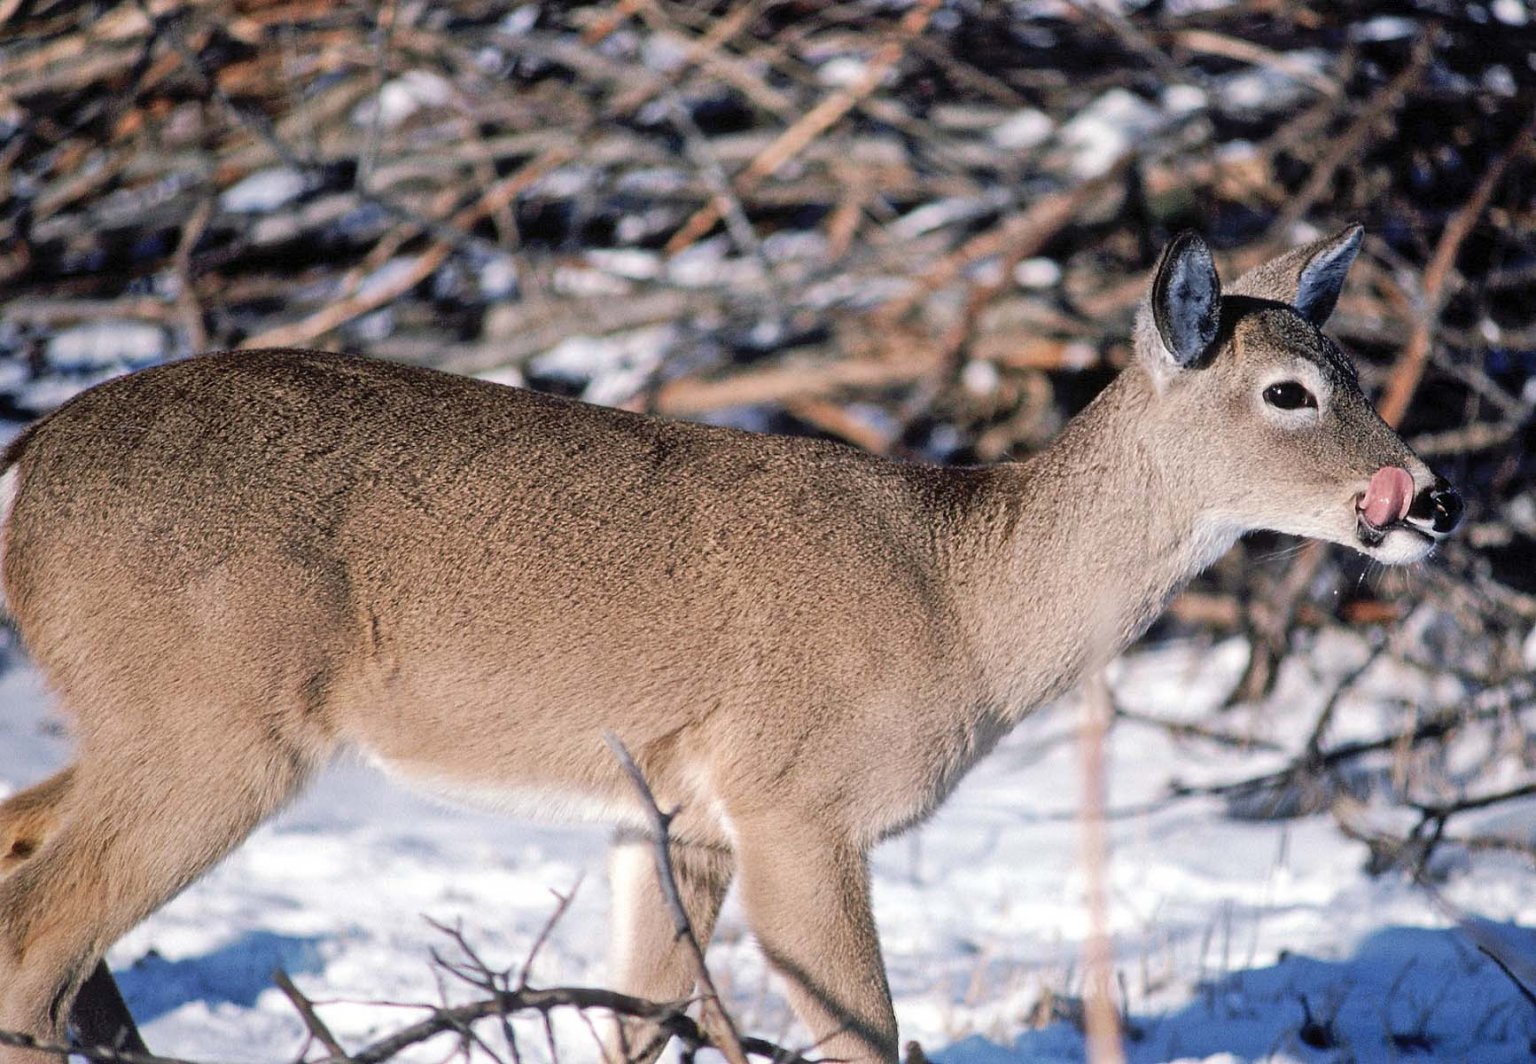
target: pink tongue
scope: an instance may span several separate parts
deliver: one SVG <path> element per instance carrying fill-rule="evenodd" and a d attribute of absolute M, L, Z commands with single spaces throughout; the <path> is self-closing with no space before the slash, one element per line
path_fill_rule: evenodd
<path fill-rule="evenodd" d="M 1384 467 L 1375 473 L 1359 503 L 1359 511 L 1368 523 L 1377 528 L 1383 528 L 1405 517 L 1410 507 L 1413 493 L 1413 479 L 1407 471 L 1398 467 Z"/>

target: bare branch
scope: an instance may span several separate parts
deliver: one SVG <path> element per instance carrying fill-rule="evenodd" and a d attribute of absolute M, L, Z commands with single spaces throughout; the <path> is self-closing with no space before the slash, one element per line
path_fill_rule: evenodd
<path fill-rule="evenodd" d="M 347 1053 L 316 1012 L 313 1004 L 292 981 L 286 972 L 278 968 L 273 974 L 273 981 L 289 1000 L 299 1014 L 310 1034 L 334 1057 L 345 1057 Z"/>
<path fill-rule="evenodd" d="M 670 852 L 669 828 L 676 811 L 662 812 L 642 772 L 620 739 L 612 733 L 606 733 L 605 740 L 631 781 L 652 824 L 658 880 L 673 920 L 678 940 L 683 946 L 690 961 L 701 993 L 701 1006 L 707 1027 L 712 1021 L 721 1033 L 717 1045 L 731 1064 L 745 1064 L 741 1038 L 732 1019 L 725 1008 L 704 960 L 704 955 L 678 890 Z"/>

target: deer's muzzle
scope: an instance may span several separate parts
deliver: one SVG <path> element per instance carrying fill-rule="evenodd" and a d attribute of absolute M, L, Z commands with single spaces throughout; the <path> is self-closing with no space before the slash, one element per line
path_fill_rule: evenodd
<path fill-rule="evenodd" d="M 1459 492 L 1442 477 L 1437 476 L 1434 484 L 1420 491 L 1415 497 L 1406 515 L 1407 521 L 1419 528 L 1440 536 L 1449 534 L 1460 524 L 1464 511 L 1464 504 Z"/>

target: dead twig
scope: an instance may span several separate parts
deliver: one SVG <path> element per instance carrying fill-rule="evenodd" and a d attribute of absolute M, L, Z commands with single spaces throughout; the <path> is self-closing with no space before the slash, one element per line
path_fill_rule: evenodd
<path fill-rule="evenodd" d="M 1465 203 L 1446 224 L 1424 273 L 1421 293 L 1411 337 L 1391 371 L 1386 389 L 1378 406 L 1382 418 L 1393 427 L 1400 425 L 1423 376 L 1434 343 L 1434 331 L 1447 296 L 1447 287 L 1460 248 L 1485 210 L 1511 161 L 1528 150 L 1536 131 L 1536 110 L 1533 111 L 1507 148 L 1489 165 Z"/>
<path fill-rule="evenodd" d="M 1428 895 L 1433 904 L 1455 923 L 1459 931 L 1504 974 L 1528 1003 L 1536 1008 L 1536 958 L 1511 950 L 1509 942 L 1495 930 L 1488 920 L 1468 913 L 1453 903 L 1425 876 L 1422 868 L 1415 870 L 1414 883 Z"/>
<path fill-rule="evenodd" d="M 1318 71 L 1310 64 L 1291 55 L 1265 47 L 1254 42 L 1211 30 L 1201 29 L 1182 29 L 1171 33 L 1170 38 L 1174 44 L 1188 51 L 1229 58 L 1253 65 L 1267 67 L 1306 85 L 1325 97 L 1338 98 L 1343 94 L 1343 87 L 1336 79 Z"/>
<path fill-rule="evenodd" d="M 940 0 L 920 0 L 903 17 L 894 38 L 879 49 L 856 82 L 831 94 L 787 129 L 748 165 L 733 183 L 739 195 L 749 193 L 844 116 L 879 85 L 887 74 L 902 58 L 907 42 L 923 32 L 940 5 Z M 713 199 L 685 222 L 667 243 L 666 254 L 676 255 L 699 239 L 721 219 L 721 204 Z"/>
<path fill-rule="evenodd" d="M 1460 813 L 1488 808 L 1495 805 L 1536 795 L 1536 781 L 1481 795 L 1461 798 L 1450 802 L 1436 803 L 1408 802 L 1409 806 L 1420 812 L 1425 822 L 1436 821 L 1443 822 Z"/>
<path fill-rule="evenodd" d="M 301 321 L 265 331 L 247 339 L 240 346 L 247 349 L 274 347 L 302 346 L 354 319 L 388 304 L 428 278 L 442 266 L 457 245 L 452 241 L 438 240 L 416 258 L 409 266 L 378 284 L 364 288 L 325 307 Z M 475 203 L 455 214 L 448 224 L 452 230 L 466 232 L 473 224 L 509 203 L 542 176 L 571 157 L 573 148 L 557 145 L 513 175 L 487 189 Z"/>
<path fill-rule="evenodd" d="M 1117 705 L 1115 709 L 1116 719 L 1160 729 L 1176 739 L 1198 739 L 1226 747 L 1247 751 L 1254 750 L 1276 752 L 1282 748 L 1276 743 L 1259 737 L 1216 728 L 1193 721 L 1173 720 L 1134 711 Z"/>
<path fill-rule="evenodd" d="M 713 1026 L 719 1033 L 715 1043 L 731 1064 L 747 1064 L 742 1040 L 732 1019 L 726 1009 L 706 965 L 703 953 L 678 889 L 671 856 L 669 828 L 676 811 L 666 812 L 661 810 L 643 774 L 622 741 L 611 732 L 603 737 L 632 784 L 652 827 L 658 880 L 674 923 L 676 936 L 691 963 L 700 992 L 701 1008 L 706 1028 Z"/>
<path fill-rule="evenodd" d="M 1495 950 L 1479 942 L 1478 947 L 1479 952 L 1488 957 L 1514 985 L 1523 998 L 1536 1009 L 1536 984 L 1526 979 L 1522 979 L 1515 971 L 1512 965 Z"/>
<path fill-rule="evenodd" d="M 1265 244 L 1274 245 L 1286 241 L 1291 228 L 1326 194 L 1338 170 L 1351 159 L 1358 158 L 1372 132 L 1383 119 L 1401 104 L 1428 69 L 1432 51 L 1430 35 L 1425 34 L 1416 39 L 1409 63 L 1371 98 L 1355 119 L 1340 136 L 1335 139 L 1328 151 L 1312 169 L 1305 184 L 1291 197 L 1269 228 Z"/>
<path fill-rule="evenodd" d="M 516 984 L 519 988 L 528 986 L 533 965 L 539 953 L 547 941 L 554 928 L 562 919 L 568 910 L 580 886 L 579 879 L 570 892 L 563 894 L 552 891 L 557 900 L 556 907 L 536 937 L 522 965 Z"/>
<path fill-rule="evenodd" d="M 293 982 L 285 971 L 278 969 L 273 974 L 273 981 L 294 1007 L 312 1037 L 317 1041 L 335 1058 L 342 1058 L 346 1056 L 346 1052 L 324 1022 L 318 1015 L 313 1004 Z"/>
<path fill-rule="evenodd" d="M 566 1007 L 582 1010 L 602 1010 L 646 1021 L 691 1046 L 720 1048 L 702 1026 L 685 1015 L 676 1003 L 656 1003 L 610 991 L 590 988 L 526 988 L 497 994 L 485 1000 L 464 1005 L 434 1009 L 430 1016 L 345 1057 L 322 1058 L 311 1064 L 384 1064 L 406 1049 L 446 1033 L 457 1032 L 481 1019 L 530 1011 L 547 1014 L 555 1008 Z M 784 1064 L 813 1064 L 795 1052 L 757 1038 L 744 1038 L 738 1043 L 736 1053 L 764 1058 Z M 185 1061 L 167 1061 L 152 1057 L 125 1061 L 121 1064 L 193 1064 Z M 120 1058 L 100 1057 L 108 1064 Z"/>
<path fill-rule="evenodd" d="M 1208 785 L 1188 785 L 1175 781 L 1169 789 L 1173 795 L 1244 795 L 1285 788 L 1298 779 L 1313 775 L 1321 768 L 1329 768 L 1369 754 L 1412 746 L 1443 737 L 1462 727 L 1481 721 L 1499 719 L 1527 712 L 1536 707 L 1536 678 L 1521 676 L 1499 686 L 1486 688 L 1469 697 L 1464 703 L 1452 704 L 1421 717 L 1410 727 L 1368 740 L 1353 740 L 1310 754 L 1304 750 L 1290 765 L 1278 770 L 1239 780 Z"/>
<path fill-rule="evenodd" d="M 54 1056 L 63 1062 L 74 1056 L 102 1064 L 207 1064 L 182 1058 L 158 1055 L 144 1051 L 120 1049 L 110 1045 L 78 1045 L 54 1042 L 13 1031 L 0 1030 L 0 1045 L 30 1050 Z"/>

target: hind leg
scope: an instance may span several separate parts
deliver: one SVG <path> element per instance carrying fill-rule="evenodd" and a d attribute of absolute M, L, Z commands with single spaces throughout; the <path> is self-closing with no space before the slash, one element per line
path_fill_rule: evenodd
<path fill-rule="evenodd" d="M 75 1044 L 85 1046 L 110 1046 L 126 1052 L 148 1053 L 148 1047 L 144 1042 L 131 1013 L 106 962 L 99 960 L 76 996 L 69 1018 L 69 1026 L 73 1032 Z"/>
<path fill-rule="evenodd" d="M 305 762 L 273 741 L 269 733 L 237 735 L 168 728 L 157 737 L 155 757 L 126 756 L 128 747 L 112 747 L 115 757 L 95 757 L 86 749 L 64 798 L 57 806 L 54 826 L 31 856 L 0 882 L 0 1028 L 59 1042 L 76 992 L 111 943 L 173 896 L 224 855 L 295 791 L 307 772 Z M 44 1058 L 33 1052 L 0 1047 L 0 1064 L 39 1064 Z M 196 711 L 162 719 L 197 720 Z"/>
<path fill-rule="evenodd" d="M 74 769 L 68 768 L 0 804 L 0 877 L 13 870 L 38 850 L 57 825 L 63 804 L 73 783 Z M 70 1018 L 70 1025 L 81 1045 L 113 1045 L 132 1053 L 148 1051 L 106 963 L 100 961 L 82 986 Z"/>
<path fill-rule="evenodd" d="M 641 834 L 622 833 L 615 839 L 610 856 L 612 899 L 611 981 L 615 990 L 653 1001 L 679 1001 L 695 993 L 695 971 L 684 943 L 680 942 L 656 872 L 654 842 Z M 701 948 L 707 945 L 733 873 L 732 855 L 724 849 L 673 842 L 671 853 L 679 895 Z M 607 1059 L 650 1064 L 664 1047 L 652 1025 L 629 1021 L 611 1026 L 607 1033 Z"/>
<path fill-rule="evenodd" d="M 74 771 L 72 766 L 0 803 L 0 877 L 4 876 L 34 854 L 57 824 L 62 806 L 72 786 Z"/>

